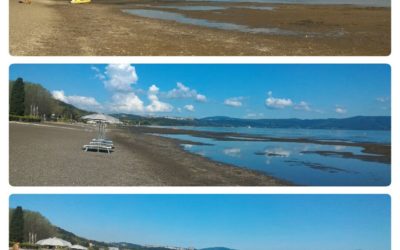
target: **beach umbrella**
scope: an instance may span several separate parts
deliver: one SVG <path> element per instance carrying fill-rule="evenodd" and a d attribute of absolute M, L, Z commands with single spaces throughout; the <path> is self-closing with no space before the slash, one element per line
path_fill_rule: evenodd
<path fill-rule="evenodd" d="M 101 122 L 112 124 L 121 124 L 122 122 L 118 119 L 114 117 L 108 115 L 97 113 L 99 114 L 94 114 L 88 115 L 81 117 L 81 119 L 86 120 L 96 121 Z"/>
<path fill-rule="evenodd" d="M 81 117 L 81 119 L 89 121 L 95 121 L 98 125 L 98 132 L 97 139 L 105 139 L 105 127 L 107 123 L 110 124 L 119 124 L 122 122 L 118 119 L 108 115 L 102 114 L 97 113 L 97 114 L 86 115 L 86 116 Z"/>
<path fill-rule="evenodd" d="M 66 247 L 70 247 L 73 245 L 69 242 L 59 238 L 53 237 L 54 238 L 42 239 L 44 240 L 39 240 L 36 244 L 44 246 L 53 246 Z"/>
<path fill-rule="evenodd" d="M 86 250 L 89 248 L 79 245 L 73 245 L 69 248 L 73 249 L 82 250 Z"/>

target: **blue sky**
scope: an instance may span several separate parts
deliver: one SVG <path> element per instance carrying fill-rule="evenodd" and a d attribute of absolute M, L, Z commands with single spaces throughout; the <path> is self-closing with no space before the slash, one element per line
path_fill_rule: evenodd
<path fill-rule="evenodd" d="M 54 224 L 81 236 L 102 241 L 122 241 L 143 244 L 204 247 L 215 246 L 225 246 L 243 250 L 263 250 L 267 249 L 284 250 L 390 250 L 390 197 L 385 195 L 12 195 L 10 199 L 10 207 L 21 206 L 26 209 L 40 212 Z"/>
<path fill-rule="evenodd" d="M 176 65 L 172 64 L 156 65 L 151 64 L 127 65 L 55 64 L 51 65 L 39 64 L 19 64 L 10 66 L 10 79 L 21 77 L 27 81 L 39 83 L 53 93 L 54 97 L 84 109 L 108 113 L 126 113 L 161 116 L 200 117 L 223 115 L 242 118 L 339 118 L 360 115 L 390 115 L 390 67 L 386 65 L 270 65 L 230 65 L 202 64 Z"/>

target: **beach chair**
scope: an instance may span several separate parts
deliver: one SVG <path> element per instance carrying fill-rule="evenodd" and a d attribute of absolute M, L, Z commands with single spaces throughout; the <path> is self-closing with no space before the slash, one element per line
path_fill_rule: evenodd
<path fill-rule="evenodd" d="M 101 144 L 91 144 L 87 145 L 84 145 L 83 148 L 86 151 L 84 152 L 91 151 L 104 152 L 104 151 L 108 153 L 109 155 L 112 151 L 112 146 L 109 146 Z"/>
<path fill-rule="evenodd" d="M 110 154 L 114 148 L 114 145 L 112 140 L 106 139 L 105 135 L 106 131 L 106 127 L 107 121 L 103 118 L 96 117 L 94 118 L 96 119 L 92 118 L 91 119 L 96 121 L 96 124 L 98 128 L 97 137 L 92 139 L 89 143 L 89 144 L 83 146 L 84 151 L 95 151 L 99 152 L 104 151 L 108 152 Z"/>
<path fill-rule="evenodd" d="M 113 144 L 113 141 L 111 140 L 98 138 L 94 138 L 93 140 L 92 138 L 92 142 L 97 142 L 106 143 Z"/>
<path fill-rule="evenodd" d="M 114 144 L 111 142 L 94 141 L 92 141 L 88 144 L 92 145 L 96 145 L 109 146 L 113 148 L 114 148 Z"/>

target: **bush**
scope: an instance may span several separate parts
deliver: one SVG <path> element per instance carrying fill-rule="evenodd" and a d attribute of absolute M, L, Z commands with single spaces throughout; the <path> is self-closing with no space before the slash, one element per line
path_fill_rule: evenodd
<path fill-rule="evenodd" d="M 9 121 L 13 121 L 28 122 L 41 122 L 41 119 L 36 117 L 30 116 L 21 116 L 13 115 L 9 115 Z"/>
<path fill-rule="evenodd" d="M 29 249 L 39 249 L 40 246 L 35 244 L 24 242 L 26 243 L 19 243 L 20 248 Z M 10 243 L 9 241 L 9 247 L 12 247 L 16 242 L 11 241 Z"/>

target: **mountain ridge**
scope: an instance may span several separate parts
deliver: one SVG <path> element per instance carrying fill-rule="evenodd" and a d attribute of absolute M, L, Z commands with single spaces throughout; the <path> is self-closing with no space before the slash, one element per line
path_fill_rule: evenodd
<path fill-rule="evenodd" d="M 171 126 L 193 126 L 216 127 L 245 127 L 270 128 L 304 129 L 326 129 L 349 130 L 391 130 L 391 116 L 356 116 L 344 118 L 309 119 L 290 118 L 284 119 L 250 119 L 236 118 L 225 116 L 216 116 L 200 118 L 183 119 L 173 119 L 166 117 L 149 117 L 136 115 L 122 114 L 112 114 L 112 116 L 116 117 L 127 123 L 135 125 L 148 125 Z"/>

